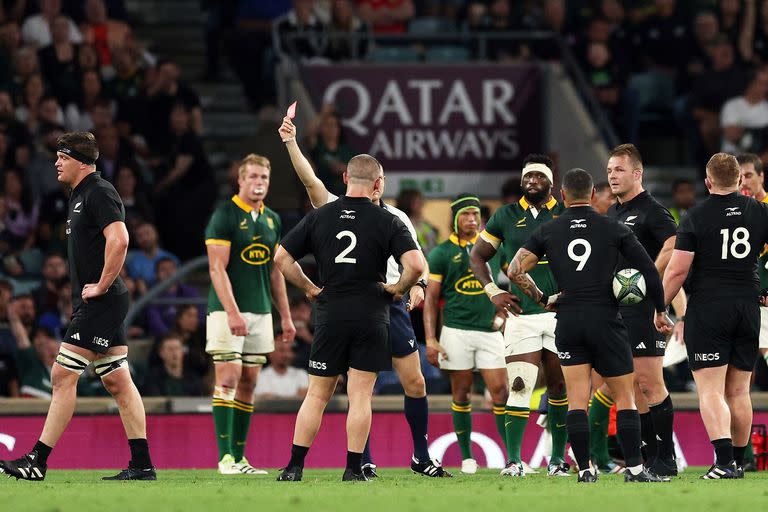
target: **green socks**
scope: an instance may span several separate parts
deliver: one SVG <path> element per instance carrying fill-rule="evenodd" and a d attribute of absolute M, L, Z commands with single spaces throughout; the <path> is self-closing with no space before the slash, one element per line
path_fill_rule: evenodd
<path fill-rule="evenodd" d="M 567 430 L 566 421 L 568 410 L 568 402 L 567 397 L 564 393 L 563 395 L 550 395 L 548 399 L 548 416 L 547 420 L 552 438 L 552 462 L 563 462 L 565 459 L 565 449 L 567 441 Z"/>
<path fill-rule="evenodd" d="M 468 459 L 472 458 L 471 443 L 470 439 L 472 430 L 471 407 L 471 402 L 461 403 L 452 402 L 452 415 L 454 430 L 457 436 L 462 459 Z"/>

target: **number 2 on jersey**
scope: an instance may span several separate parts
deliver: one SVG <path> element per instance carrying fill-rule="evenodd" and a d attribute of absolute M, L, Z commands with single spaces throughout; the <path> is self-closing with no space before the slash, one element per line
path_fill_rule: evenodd
<path fill-rule="evenodd" d="M 568 245 L 567 250 L 568 256 L 574 261 L 579 263 L 575 271 L 582 271 L 588 260 L 591 254 L 591 244 L 586 239 L 574 239 Z M 578 245 L 584 248 L 583 254 L 576 254 L 575 249 Z"/>
<path fill-rule="evenodd" d="M 356 247 L 357 241 L 356 235 L 353 232 L 346 230 L 339 232 L 335 237 L 340 240 L 343 238 L 350 238 L 350 244 L 338 254 L 335 258 L 335 263 L 347 263 L 356 264 L 356 258 L 348 258 L 347 255 Z"/>

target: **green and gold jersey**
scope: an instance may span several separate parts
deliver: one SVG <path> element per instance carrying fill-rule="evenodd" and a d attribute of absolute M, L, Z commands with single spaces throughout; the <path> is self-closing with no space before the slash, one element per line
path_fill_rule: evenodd
<path fill-rule="evenodd" d="M 221 245 L 230 247 L 230 255 L 226 271 L 232 286 L 234 298 L 241 312 L 264 314 L 272 312 L 270 278 L 274 253 L 281 236 L 281 221 L 276 213 L 263 205 L 257 213 L 236 195 L 229 201 L 215 210 L 205 230 L 206 245 Z M 212 285 L 208 297 L 208 312 L 220 311 L 224 309 Z"/>
<path fill-rule="evenodd" d="M 428 256 L 428 261 L 430 272 L 430 280 L 441 282 L 441 295 L 445 300 L 443 312 L 443 322 L 445 326 L 459 329 L 489 332 L 494 331 L 492 324 L 495 313 L 495 307 L 485 294 L 483 287 L 473 274 L 469 263 L 470 259 L 469 254 L 477 238 L 469 242 L 460 239 L 453 233 L 447 241 L 443 242 L 431 251 Z"/>
<path fill-rule="evenodd" d="M 760 279 L 760 284 L 761 290 L 768 288 L 768 248 L 764 248 L 759 257 L 758 262 L 758 271 Z M 768 195 L 760 202 L 768 203 Z"/>
<path fill-rule="evenodd" d="M 481 236 L 485 240 L 495 245 L 502 244 L 498 249 L 502 251 L 502 255 L 505 266 L 529 238 L 532 232 L 541 225 L 559 216 L 564 211 L 564 207 L 553 198 L 545 204 L 534 218 L 532 207 L 523 197 L 519 202 L 500 207 L 490 218 Z M 529 272 L 536 284 L 545 294 L 550 295 L 558 293 L 558 286 L 550 269 L 548 261 L 544 258 L 538 262 L 537 266 Z M 534 314 L 546 312 L 540 305 L 519 290 L 516 285 L 510 284 L 510 292 L 520 297 L 520 305 L 522 309 L 522 314 Z"/>

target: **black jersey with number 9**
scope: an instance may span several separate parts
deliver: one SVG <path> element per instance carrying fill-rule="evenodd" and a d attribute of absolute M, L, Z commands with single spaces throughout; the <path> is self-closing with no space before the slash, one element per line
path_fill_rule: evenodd
<path fill-rule="evenodd" d="M 620 256 L 626 259 L 628 263 L 642 272 L 647 282 L 647 294 L 659 312 L 664 309 L 662 283 L 652 260 L 629 228 L 615 220 L 601 215 L 589 206 L 570 207 L 558 218 L 539 227 L 531 236 L 523 247 L 541 259 L 545 253 L 548 257 L 550 266 L 562 293 L 557 305 L 560 311 L 585 306 L 618 306 L 612 291 L 612 280 Z"/>
<path fill-rule="evenodd" d="M 354 321 L 388 322 L 392 296 L 385 292 L 380 284 L 386 281 L 387 260 L 391 254 L 397 261 L 405 252 L 418 249 L 412 236 L 404 223 L 366 197 L 343 197 L 307 214 L 297 226 L 283 238 L 281 245 L 296 260 L 310 253 L 316 257 L 319 271 L 318 285 L 324 290 L 317 299 L 317 325 L 329 322 Z"/>

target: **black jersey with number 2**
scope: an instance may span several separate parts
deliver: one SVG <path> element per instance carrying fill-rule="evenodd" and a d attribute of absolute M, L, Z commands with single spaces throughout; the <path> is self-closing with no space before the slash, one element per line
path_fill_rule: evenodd
<path fill-rule="evenodd" d="M 768 239 L 768 209 L 765 204 L 735 193 L 725 195 L 711 194 L 707 199 L 691 209 L 683 219 L 678 230 L 675 249 L 695 253 L 690 273 L 690 293 L 694 295 L 706 292 L 718 297 L 756 298 L 760 283 L 757 271 L 757 260 Z"/>
<path fill-rule="evenodd" d="M 648 296 L 659 312 L 664 310 L 663 290 L 661 280 L 652 260 L 629 228 L 615 220 L 601 215 L 589 206 L 570 207 L 558 218 L 539 227 L 523 247 L 540 258 L 545 254 L 548 256 L 550 267 L 562 293 L 558 301 L 558 310 L 562 311 L 583 306 L 618 306 L 612 291 L 612 282 L 617 263 L 621 256 L 642 273 L 646 280 Z"/>
<path fill-rule="evenodd" d="M 282 239 L 281 245 L 296 260 L 310 253 L 314 255 L 319 267 L 319 279 L 317 285 L 324 290 L 317 299 L 317 324 L 344 321 L 361 321 L 388 322 L 392 296 L 384 292 L 380 283 L 386 282 L 386 266 L 390 254 L 397 260 L 407 251 L 418 249 L 404 223 L 395 216 L 373 203 L 366 197 L 343 197 L 307 214 L 297 226 Z"/>
<path fill-rule="evenodd" d="M 81 295 L 84 285 L 99 282 L 104 267 L 106 240 L 103 233 L 103 229 L 114 222 L 125 222 L 125 211 L 120 196 L 109 182 L 101 178 L 99 173 L 90 173 L 71 192 L 69 204 L 69 217 L 67 221 L 68 252 L 73 299 L 76 308 L 82 301 Z M 104 296 L 106 298 L 128 292 L 125 284 L 118 275 Z"/>

